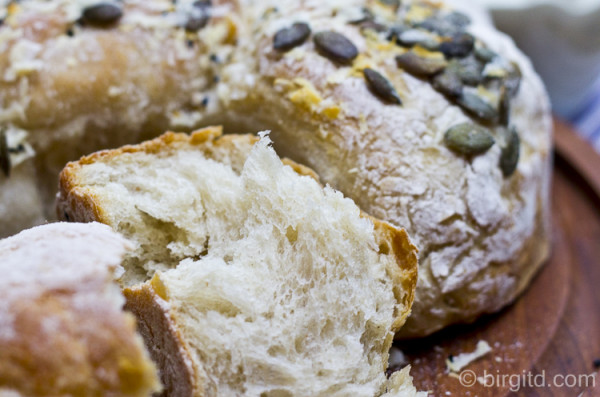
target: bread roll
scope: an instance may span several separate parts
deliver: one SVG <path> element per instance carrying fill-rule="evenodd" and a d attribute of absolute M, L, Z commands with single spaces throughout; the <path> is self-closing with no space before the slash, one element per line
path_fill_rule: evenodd
<path fill-rule="evenodd" d="M 0 222 L 0 236 L 6 236 L 47 219 L 54 219 L 54 200 L 59 172 L 67 162 L 99 149 L 119 146 L 155 137 L 170 128 L 189 128 L 198 124 L 200 114 L 217 105 L 212 91 L 216 84 L 216 69 L 227 57 L 237 36 L 237 15 L 234 1 L 213 0 L 209 19 L 204 27 L 195 31 L 186 30 L 185 26 L 192 20 L 202 19 L 202 11 L 189 0 L 136 0 L 103 2 L 90 0 L 25 0 L 0 4 L 0 89 L 0 126 L 4 126 L 9 141 L 10 177 L 0 170 L 0 220 L 11 219 L 11 224 Z M 85 11 L 102 2 L 120 10 L 122 16 L 108 23 L 84 17 Z M 38 196 L 39 200 L 23 208 L 22 198 Z M 28 194 L 11 179 L 20 180 L 19 185 L 28 184 Z M 34 167 L 36 172 L 24 174 L 21 168 Z"/>
<path fill-rule="evenodd" d="M 279 153 L 314 169 L 321 179 L 354 200 L 361 209 L 380 219 L 405 227 L 420 250 L 419 279 L 413 313 L 399 336 L 424 336 L 453 323 L 472 321 L 483 313 L 495 312 L 513 300 L 523 290 L 549 255 L 549 190 L 551 175 L 551 119 L 548 99 L 543 86 L 530 63 L 506 36 L 496 31 L 480 8 L 464 1 L 434 2 L 408 1 L 397 2 L 371 1 L 281 1 L 269 14 L 247 4 L 248 9 L 256 11 L 251 38 L 257 45 L 245 45 L 221 75 L 222 92 L 248 91 L 244 98 L 223 98 L 227 112 L 217 120 L 235 131 L 240 128 L 268 129 Z M 356 49 L 357 57 L 344 63 L 324 51 L 316 36 L 325 31 L 343 35 Z M 275 36 L 296 23 L 306 23 L 313 33 L 303 42 L 287 52 L 274 48 Z M 492 145 L 481 148 L 459 135 L 467 130 L 481 138 Z M 234 77 L 241 69 L 253 84 L 248 86 Z M 426 69 L 440 64 L 445 68 L 428 77 Z M 382 76 L 378 81 L 368 80 L 367 68 Z M 453 55 L 465 45 L 467 54 Z M 348 50 L 348 44 L 337 44 L 338 48 Z"/>
<path fill-rule="evenodd" d="M 0 396 L 147 396 L 161 389 L 156 370 L 136 330 L 134 316 L 122 311 L 124 299 L 113 277 L 126 250 L 132 248 L 128 242 L 105 225 L 56 223 L 27 230 L 0 242 L 0 287 L 3 293 L 0 303 Z"/>
<path fill-rule="evenodd" d="M 361 214 L 354 203 L 329 187 L 322 188 L 307 169 L 286 167 L 269 146 L 270 139 L 264 137 L 259 141 L 251 135 L 219 137 L 219 128 L 211 128 L 188 135 L 170 133 L 141 145 L 100 152 L 69 164 L 62 173 L 58 204 L 59 214 L 73 221 L 102 221 L 131 239 L 138 248 L 124 261 L 127 307 L 138 316 L 142 333 L 158 365 L 168 395 L 223 396 L 417 396 L 406 370 L 386 379 L 387 357 L 396 330 L 403 324 L 410 310 L 416 279 L 416 250 L 404 231 Z"/>

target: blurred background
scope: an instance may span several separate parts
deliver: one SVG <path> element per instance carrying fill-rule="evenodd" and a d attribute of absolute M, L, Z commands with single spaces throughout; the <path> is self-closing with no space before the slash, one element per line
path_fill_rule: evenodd
<path fill-rule="evenodd" d="M 512 36 L 516 43 L 532 60 L 537 71 L 544 81 L 551 98 L 554 114 L 571 123 L 576 130 L 600 153 L 600 0 L 477 0 L 485 5 L 490 11 L 498 29 Z"/>

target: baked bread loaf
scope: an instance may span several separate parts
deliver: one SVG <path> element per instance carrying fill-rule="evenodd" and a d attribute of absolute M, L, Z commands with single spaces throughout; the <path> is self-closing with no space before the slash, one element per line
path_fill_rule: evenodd
<path fill-rule="evenodd" d="M 142 333 L 158 365 L 168 395 L 223 396 L 417 396 L 406 369 L 386 379 L 387 356 L 396 330 L 404 323 L 410 309 L 416 282 L 416 250 L 403 230 L 361 214 L 356 204 L 330 188 L 322 188 L 307 169 L 297 165 L 285 166 L 270 146 L 268 136 L 232 135 L 220 137 L 220 128 L 208 128 L 189 135 L 170 133 L 140 145 L 96 153 L 68 165 L 62 172 L 58 206 L 60 215 L 75 221 L 102 221 L 132 240 L 137 247 L 124 262 L 127 308 L 137 315 Z"/>
<path fill-rule="evenodd" d="M 0 303 L 0 396 L 147 396 L 161 389 L 156 370 L 136 330 L 135 319 L 131 314 L 123 312 L 124 297 L 113 278 L 124 254 L 131 246 L 127 241 L 104 225 L 58 223 L 34 228 L 0 241 L 0 287 L 3 291 Z"/>
<path fill-rule="evenodd" d="M 547 95 L 531 65 L 507 37 L 496 31 L 485 14 L 475 5 L 463 0 L 432 1 L 420 0 L 329 0 L 194 1 L 140 0 L 105 6 L 108 22 L 89 13 L 90 1 L 28 1 L 13 4 L 0 32 L 5 38 L 0 56 L 0 75 L 9 77 L 0 83 L 1 120 L 5 121 L 14 175 L 29 162 L 34 167 L 28 177 L 37 179 L 9 189 L 6 180 L 0 183 L 3 197 L 0 218 L 15 213 L 24 187 L 38 189 L 37 202 L 46 205 L 46 216 L 55 191 L 54 178 L 66 161 L 100 148 L 135 142 L 166 129 L 188 130 L 201 125 L 223 124 L 227 132 L 270 130 L 278 152 L 314 169 L 324 181 L 354 200 L 366 213 L 407 229 L 420 249 L 420 279 L 412 316 L 402 332 L 405 337 L 427 335 L 451 323 L 470 321 L 483 313 L 496 311 L 513 300 L 527 285 L 549 253 L 549 200 L 551 124 Z M 30 213 L 22 217 L 23 225 L 40 219 L 41 209 L 32 204 Z M 16 156 L 31 146 L 37 155 L 18 163 Z"/>
<path fill-rule="evenodd" d="M 197 124 L 199 118 L 192 115 L 217 106 L 213 94 L 209 93 L 216 85 L 216 67 L 225 59 L 237 39 L 236 1 L 144 0 L 111 1 L 69 0 L 26 0 L 17 2 L 2 2 L 0 6 L 0 106 L 0 123 L 7 141 L 6 150 L 0 153 L 0 195 L 0 220 L 11 219 L 0 224 L 0 236 L 7 236 L 32 225 L 54 217 L 54 201 L 58 174 L 67 162 L 94 151 L 153 138 L 172 128 L 191 128 Z M 24 206 L 23 198 L 38 201 Z M 24 173 L 29 165 L 35 171 Z"/>
<path fill-rule="evenodd" d="M 551 122 L 548 98 L 529 61 L 514 46 L 511 40 L 495 30 L 478 6 L 462 1 L 435 2 L 421 1 L 281 1 L 269 13 L 255 8 L 252 27 L 254 47 L 247 43 L 221 75 L 223 91 L 244 92 L 234 74 L 250 75 L 245 97 L 224 98 L 226 111 L 218 120 L 234 131 L 240 128 L 270 129 L 277 152 L 311 168 L 327 183 L 354 200 L 364 212 L 405 228 L 419 249 L 419 280 L 412 314 L 398 336 L 424 336 L 453 323 L 474 320 L 479 314 L 496 311 L 513 300 L 527 285 L 549 254 L 549 190 L 551 175 Z M 311 33 L 293 48 L 277 48 L 277 35 L 303 30 L 294 23 L 306 23 Z"/>

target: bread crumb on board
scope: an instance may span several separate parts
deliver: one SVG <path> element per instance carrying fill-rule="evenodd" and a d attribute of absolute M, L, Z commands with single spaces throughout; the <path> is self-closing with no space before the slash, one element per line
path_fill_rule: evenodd
<path fill-rule="evenodd" d="M 473 352 L 463 353 L 456 356 L 451 356 L 446 360 L 446 364 L 447 368 L 450 373 L 456 373 L 460 372 L 463 368 L 469 365 L 469 364 L 491 352 L 492 350 L 491 346 L 485 340 L 481 340 L 477 343 L 476 348 Z"/>

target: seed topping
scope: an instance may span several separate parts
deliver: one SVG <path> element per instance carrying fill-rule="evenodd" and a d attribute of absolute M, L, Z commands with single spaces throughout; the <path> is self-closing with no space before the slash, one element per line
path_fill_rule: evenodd
<path fill-rule="evenodd" d="M 487 102 L 478 95 L 471 92 L 463 92 L 462 96 L 457 99 L 457 103 L 465 110 L 469 113 L 477 117 L 483 121 L 490 122 L 496 122 L 498 118 L 498 111 Z"/>
<path fill-rule="evenodd" d="M 368 86 L 372 93 L 381 99 L 387 102 L 400 105 L 402 102 L 397 92 L 393 86 L 383 75 L 376 71 L 367 67 L 363 72 Z"/>
<path fill-rule="evenodd" d="M 464 155 L 471 156 L 481 154 L 485 152 L 491 148 L 495 142 L 494 138 L 489 130 L 483 127 L 470 123 L 462 123 L 457 125 L 456 125 L 447 130 L 444 136 L 444 141 L 447 147 L 454 151 Z"/>
<path fill-rule="evenodd" d="M 442 73 L 435 76 L 432 80 L 432 86 L 439 92 L 453 99 L 459 98 L 462 94 L 463 90 L 463 84 L 459 75 L 459 73 L 456 69 L 455 65 L 450 64 Z"/>
<path fill-rule="evenodd" d="M 447 62 L 441 53 L 437 52 L 430 52 L 418 46 L 417 49 L 409 51 L 395 58 L 398 66 L 412 74 L 419 76 L 431 76 L 443 71 L 447 64 Z"/>
<path fill-rule="evenodd" d="M 358 50 L 354 44 L 342 34 L 331 31 L 323 31 L 315 34 L 313 38 L 317 51 L 323 56 L 335 62 L 342 64 L 348 64 L 358 56 Z"/>
<path fill-rule="evenodd" d="M 208 23 L 210 19 L 210 11 L 212 4 L 211 0 L 198 0 L 193 3 L 193 7 L 189 17 L 184 27 L 186 31 L 191 32 L 196 32 L 205 27 Z"/>
<path fill-rule="evenodd" d="M 473 36 L 467 33 L 461 33 L 451 38 L 451 40 L 443 42 L 440 46 L 440 51 L 448 58 L 453 58 L 457 57 L 461 58 L 466 56 L 470 54 L 474 47 L 475 40 Z"/>
<path fill-rule="evenodd" d="M 294 23 L 291 27 L 282 29 L 277 32 L 274 37 L 273 44 L 274 49 L 278 51 L 288 51 L 303 44 L 307 40 L 311 33 L 311 30 L 308 24 L 304 23 Z"/>
<path fill-rule="evenodd" d="M 392 43 L 404 48 L 395 58 L 398 67 L 415 76 L 429 81 L 433 88 L 445 96 L 448 100 L 486 125 L 510 126 L 511 100 L 518 92 L 522 75 L 517 64 L 504 59 L 467 31 L 471 22 L 470 17 L 462 13 L 449 10 L 427 1 L 408 4 L 397 0 L 376 0 L 381 4 L 374 8 L 365 7 L 349 17 L 347 23 L 358 27 L 367 40 L 383 36 Z M 312 35 L 316 50 L 321 55 L 341 65 L 351 63 L 358 55 L 358 48 L 344 35 L 331 31 L 322 31 Z M 385 102 L 401 104 L 401 100 L 389 79 L 371 67 L 363 70 L 366 83 L 371 92 Z M 297 23 L 276 33 L 273 45 L 276 51 L 286 51 L 304 43 L 312 33 L 306 24 Z M 386 10 L 384 18 L 380 18 L 381 5 L 391 6 L 400 18 L 389 24 Z M 387 43 L 380 48 L 390 48 Z"/>
<path fill-rule="evenodd" d="M 507 133 L 506 144 L 502 149 L 500 158 L 499 165 L 504 177 L 510 177 L 515 171 L 517 167 L 519 159 L 520 153 L 520 138 L 515 128 L 514 127 L 508 129 Z"/>
<path fill-rule="evenodd" d="M 103 3 L 105 2 L 86 7 L 83 11 L 82 16 L 84 21 L 92 25 L 101 26 L 105 26 L 110 25 L 116 22 L 120 19 L 122 15 L 122 11 L 121 7 L 111 3 Z"/>
<path fill-rule="evenodd" d="M 474 53 L 477 58 L 481 61 L 485 63 L 488 63 L 492 61 L 497 55 L 492 51 L 484 47 L 480 46 L 479 46 L 475 48 Z"/>

